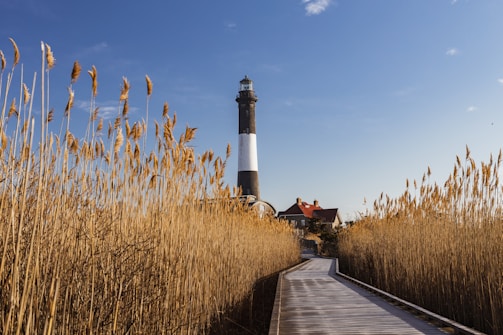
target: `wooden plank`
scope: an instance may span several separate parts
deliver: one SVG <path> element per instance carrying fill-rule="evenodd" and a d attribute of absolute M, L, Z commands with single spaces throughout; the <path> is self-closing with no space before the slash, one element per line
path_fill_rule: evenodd
<path fill-rule="evenodd" d="M 379 297 L 343 279 L 335 278 L 330 275 L 334 270 L 335 265 L 333 259 L 313 258 L 292 271 L 288 271 L 281 274 L 276 293 L 276 298 L 269 335 L 296 334 L 398 334 L 402 335 L 429 334 L 446 334 L 445 332 L 391 304 Z"/>

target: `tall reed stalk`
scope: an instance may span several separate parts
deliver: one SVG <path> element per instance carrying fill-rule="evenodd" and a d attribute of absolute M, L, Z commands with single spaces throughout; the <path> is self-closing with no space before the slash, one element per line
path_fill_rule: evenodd
<path fill-rule="evenodd" d="M 198 155 L 191 145 L 197 130 L 188 126 L 176 137 L 176 115 L 170 116 L 165 103 L 161 123 L 156 123 L 155 134 L 156 148 L 148 149 L 145 141 L 147 122 L 128 123 L 124 111 L 127 100 L 125 78 L 121 94 L 122 112 L 110 127 L 107 138 L 101 138 L 103 120 L 96 122 L 99 113 L 96 105 L 97 71 L 94 66 L 89 72 L 91 79 L 91 106 L 89 130 L 82 139 L 76 138 L 70 131 L 70 116 L 75 94 L 71 86 L 65 114 L 65 132 L 59 136 L 51 132 L 49 125 L 55 115 L 47 111 L 49 99 L 49 70 L 54 66 L 52 50 L 42 43 L 43 60 L 41 85 L 42 117 L 36 120 L 28 97 L 35 94 L 35 77 L 30 94 L 26 88 L 24 102 L 9 95 L 20 53 L 12 39 L 15 49 L 14 64 L 0 93 L 2 108 L 0 127 L 0 318 L 1 334 L 204 334 L 213 320 L 247 296 L 256 280 L 298 262 L 299 246 L 289 226 L 268 217 L 261 218 L 238 200 L 239 193 L 223 183 L 226 158 L 216 157 L 211 150 Z M 80 77 L 80 64 L 75 62 L 71 76 L 71 85 Z M 40 143 L 35 144 L 36 122 L 41 124 Z M 147 108 L 153 85 L 147 76 Z M 2 53 L 2 78 L 5 66 Z"/>

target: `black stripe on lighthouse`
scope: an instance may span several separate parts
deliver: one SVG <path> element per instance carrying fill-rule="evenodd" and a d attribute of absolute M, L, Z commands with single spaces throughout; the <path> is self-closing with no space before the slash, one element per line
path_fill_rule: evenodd
<path fill-rule="evenodd" d="M 239 110 L 239 136 L 238 159 L 238 187 L 240 187 L 243 195 L 252 195 L 259 199 L 260 197 L 258 173 L 257 144 L 255 122 L 255 104 L 258 100 L 253 89 L 253 82 L 246 76 L 240 83 L 240 90 L 237 99 Z"/>

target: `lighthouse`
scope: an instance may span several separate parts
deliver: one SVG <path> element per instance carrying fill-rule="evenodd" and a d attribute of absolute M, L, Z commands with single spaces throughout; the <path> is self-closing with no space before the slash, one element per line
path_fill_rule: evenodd
<path fill-rule="evenodd" d="M 246 76 L 240 82 L 239 94 L 236 99 L 239 111 L 239 135 L 238 158 L 238 178 L 237 185 L 242 191 L 242 195 L 247 196 L 251 195 L 260 200 L 260 195 L 258 175 L 257 143 L 256 134 L 255 111 L 255 105 L 258 100 L 253 89 L 253 81 Z"/>

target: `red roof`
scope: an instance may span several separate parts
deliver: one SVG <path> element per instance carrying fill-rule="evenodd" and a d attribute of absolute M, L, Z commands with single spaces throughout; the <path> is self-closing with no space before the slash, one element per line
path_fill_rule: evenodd
<path fill-rule="evenodd" d="M 313 211 L 323 210 L 322 209 L 319 205 L 316 206 L 312 204 L 310 204 L 306 202 L 297 202 L 285 211 L 281 212 L 278 213 L 278 216 L 287 215 L 297 215 L 301 214 L 305 216 L 307 218 L 313 218 Z"/>

